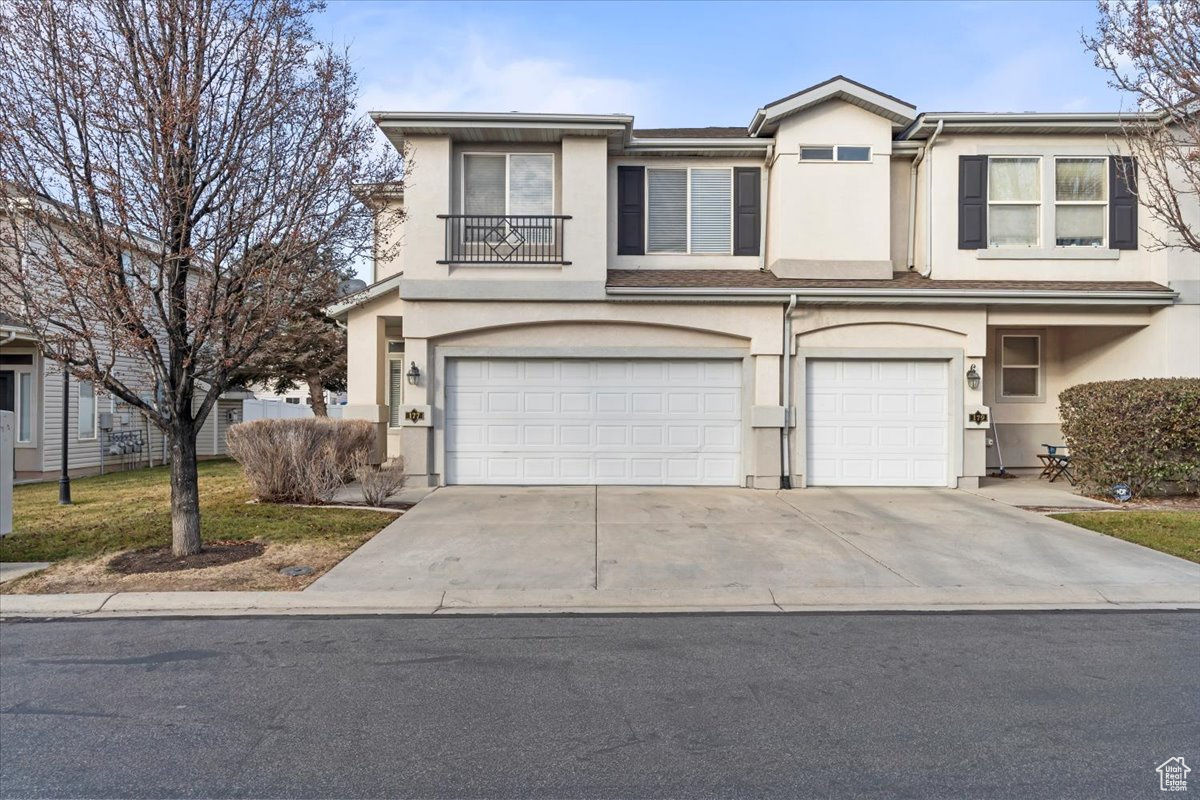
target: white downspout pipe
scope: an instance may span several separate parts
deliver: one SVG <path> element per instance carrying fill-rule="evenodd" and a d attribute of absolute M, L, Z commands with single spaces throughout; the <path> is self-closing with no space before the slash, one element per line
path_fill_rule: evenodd
<path fill-rule="evenodd" d="M 926 147 L 921 147 L 915 156 L 910 167 L 910 185 L 907 226 L 907 269 L 911 271 L 915 269 L 915 256 L 916 246 L 915 242 L 916 228 L 916 206 L 918 195 L 917 191 L 918 177 L 918 167 L 923 160 L 926 151 Z"/>
<path fill-rule="evenodd" d="M 782 460 L 781 489 L 792 489 L 791 473 L 790 434 L 792 400 L 791 395 L 791 368 L 792 356 L 791 352 L 792 324 L 791 316 L 797 304 L 797 294 L 792 294 L 784 312 L 783 327 L 782 378 L 781 396 L 783 408 L 783 425 L 781 433 Z"/>
<path fill-rule="evenodd" d="M 769 232 L 770 228 L 769 223 L 770 204 L 769 206 L 771 171 L 776 160 L 775 149 L 775 144 L 771 144 L 768 148 L 765 156 L 762 180 L 760 184 L 762 213 L 761 213 L 759 271 L 767 271 L 767 263 L 766 263 Z"/>
<path fill-rule="evenodd" d="M 932 219 L 933 207 L 933 185 L 932 180 L 933 148 L 944 127 L 944 119 L 940 119 L 936 128 L 925 146 L 926 166 L 926 225 L 927 229 L 926 238 L 926 269 L 922 275 L 927 278 L 931 276 L 933 268 L 933 223 Z"/>
<path fill-rule="evenodd" d="M 0 345 L 5 345 L 15 340 L 17 335 L 15 331 L 10 331 L 0 343 Z"/>

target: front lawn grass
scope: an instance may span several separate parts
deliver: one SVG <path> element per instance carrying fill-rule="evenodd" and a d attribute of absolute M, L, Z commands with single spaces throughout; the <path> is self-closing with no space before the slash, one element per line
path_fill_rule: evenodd
<path fill-rule="evenodd" d="M 1136 511 L 1114 512 L 1090 512 L 1055 514 L 1053 518 L 1195 562 L 1200 563 L 1200 511 Z"/>
<path fill-rule="evenodd" d="M 171 544 L 169 468 L 161 467 L 72 480 L 73 506 L 59 506 L 57 481 L 14 487 L 13 533 L 0 540 L 0 561 L 57 561 L 68 558 L 86 558 L 138 548 Z M 326 542 L 339 545 L 358 541 L 388 524 L 395 516 L 366 510 L 307 508 L 266 504 L 247 504 L 251 498 L 238 463 L 228 460 L 199 462 L 202 535 L 206 541 L 259 539 L 275 543 Z"/>

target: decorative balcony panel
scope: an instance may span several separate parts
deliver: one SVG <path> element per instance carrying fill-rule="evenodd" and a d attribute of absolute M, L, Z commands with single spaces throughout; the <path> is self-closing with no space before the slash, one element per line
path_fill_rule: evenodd
<path fill-rule="evenodd" d="M 445 258 L 437 263 L 448 264 L 511 265 L 565 265 L 571 263 L 563 259 L 564 222 L 572 217 L 563 215 L 493 215 L 461 214 L 457 215 L 439 215 L 439 219 L 445 220 Z"/>

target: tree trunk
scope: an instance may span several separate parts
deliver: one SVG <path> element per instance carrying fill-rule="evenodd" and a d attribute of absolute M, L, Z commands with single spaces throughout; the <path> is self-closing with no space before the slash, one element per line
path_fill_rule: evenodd
<path fill-rule="evenodd" d="M 176 431 L 172 438 L 171 489 L 172 549 L 174 556 L 192 555 L 201 552 L 200 514 L 197 465 L 196 430 Z"/>
<path fill-rule="evenodd" d="M 316 417 L 328 417 L 328 412 L 327 405 L 325 401 L 324 384 L 318 376 L 310 374 L 307 378 L 307 382 L 311 400 L 311 407 Z"/>

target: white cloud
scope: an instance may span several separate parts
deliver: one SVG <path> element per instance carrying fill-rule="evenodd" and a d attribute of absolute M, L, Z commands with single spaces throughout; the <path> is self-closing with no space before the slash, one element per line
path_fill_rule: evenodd
<path fill-rule="evenodd" d="M 378 69 L 364 82 L 360 105 L 365 110 L 502 111 L 546 112 L 631 113 L 648 102 L 651 93 L 647 87 L 624 79 L 589 74 L 567 60 L 514 51 L 479 34 L 466 34 L 465 39 L 451 47 L 437 46 L 426 56 L 414 62 L 397 61 L 393 70 L 381 76 Z"/>

